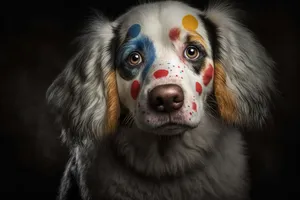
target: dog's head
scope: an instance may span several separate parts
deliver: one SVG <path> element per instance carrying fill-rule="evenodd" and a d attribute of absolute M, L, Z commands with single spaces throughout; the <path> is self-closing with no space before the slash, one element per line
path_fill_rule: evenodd
<path fill-rule="evenodd" d="M 140 129 L 161 134 L 175 134 L 183 131 L 188 128 L 195 128 L 199 123 L 204 114 L 204 107 L 207 97 L 213 90 L 214 65 L 210 43 L 208 39 L 207 32 L 204 28 L 205 26 L 199 17 L 199 13 L 188 7 L 180 7 L 177 5 L 165 4 L 167 5 L 153 5 L 150 10 L 147 6 L 135 8 L 130 14 L 120 19 L 121 24 L 115 35 L 119 38 L 120 43 L 116 51 L 116 57 L 115 61 L 117 82 L 120 100 L 134 117 L 135 123 Z"/>
<path fill-rule="evenodd" d="M 272 68 L 272 61 L 250 32 L 239 24 L 234 18 L 232 10 L 225 6 L 214 6 L 204 11 L 200 11 L 180 2 L 168 1 L 157 3 L 145 4 L 133 8 L 112 22 L 102 17 L 94 20 L 88 31 L 83 37 L 80 51 L 73 59 L 48 90 L 47 98 L 59 115 L 64 129 L 68 136 L 73 137 L 93 135 L 101 136 L 109 132 L 114 132 L 119 125 L 120 110 L 126 110 L 127 114 L 131 115 L 135 125 L 142 130 L 159 134 L 177 134 L 196 127 L 206 116 L 211 115 L 228 124 L 235 125 L 260 125 L 268 115 L 268 105 L 270 93 L 273 89 Z"/>

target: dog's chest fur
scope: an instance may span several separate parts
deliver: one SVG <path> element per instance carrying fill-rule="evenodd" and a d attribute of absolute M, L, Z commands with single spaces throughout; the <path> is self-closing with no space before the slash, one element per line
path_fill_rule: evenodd
<path fill-rule="evenodd" d="M 158 180 L 147 178 L 137 174 L 124 165 L 124 164 L 119 158 L 115 156 L 109 145 L 102 145 L 89 151 L 89 155 L 85 155 L 82 150 L 79 157 L 82 161 L 88 158 L 94 157 L 94 159 L 90 160 L 92 164 L 84 163 L 78 168 L 83 176 L 86 176 L 87 182 L 83 184 L 89 186 L 81 186 L 91 199 L 112 200 L 195 200 L 215 200 L 219 199 L 226 200 L 239 200 L 246 196 L 247 188 L 245 177 L 246 167 L 246 160 L 242 153 L 242 143 L 239 135 L 234 131 L 229 133 L 224 133 L 217 150 L 215 148 L 209 156 L 204 168 L 194 169 L 180 177 L 172 178 L 165 178 Z"/>

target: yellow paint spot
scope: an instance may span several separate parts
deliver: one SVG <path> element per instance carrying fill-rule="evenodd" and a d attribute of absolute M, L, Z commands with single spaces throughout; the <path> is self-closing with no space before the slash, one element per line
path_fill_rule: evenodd
<path fill-rule="evenodd" d="M 182 22 L 183 27 L 187 30 L 194 31 L 198 28 L 198 22 L 196 18 L 194 16 L 190 15 L 187 15 L 183 17 Z"/>

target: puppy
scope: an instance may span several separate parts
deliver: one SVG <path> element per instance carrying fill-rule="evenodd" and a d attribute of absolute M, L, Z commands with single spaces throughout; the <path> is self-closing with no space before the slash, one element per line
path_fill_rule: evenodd
<path fill-rule="evenodd" d="M 238 127 L 260 127 L 269 115 L 270 94 L 274 90 L 273 77 L 273 62 L 264 49 L 256 40 L 250 31 L 241 25 L 235 18 L 235 10 L 226 5 L 218 4 L 201 11 L 184 3 L 173 1 L 164 1 L 139 5 L 132 8 L 114 21 L 110 21 L 104 17 L 98 17 L 91 24 L 81 39 L 80 50 L 48 89 L 47 98 L 55 112 L 62 129 L 63 140 L 70 149 L 70 158 L 61 182 L 58 199 L 63 200 L 67 198 L 74 179 L 82 199 L 121 200 L 236 200 L 247 199 L 249 187 L 245 146 Z"/>

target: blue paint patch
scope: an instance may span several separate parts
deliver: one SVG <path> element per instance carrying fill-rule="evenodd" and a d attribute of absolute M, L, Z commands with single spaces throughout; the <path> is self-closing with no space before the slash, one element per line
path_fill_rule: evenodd
<path fill-rule="evenodd" d="M 149 70 L 153 64 L 153 61 L 154 63 L 156 57 L 155 52 L 155 48 L 152 42 L 153 41 L 148 40 L 147 42 L 148 42 L 145 46 L 145 47 L 144 51 L 146 56 L 146 60 L 144 69 L 142 73 L 142 79 L 144 80 Z"/>
<path fill-rule="evenodd" d="M 156 56 L 155 53 L 155 48 L 152 41 L 147 37 L 143 35 L 139 35 L 139 36 L 128 40 L 125 44 L 121 47 L 117 57 L 117 63 L 119 67 L 120 65 L 125 74 L 123 75 L 130 77 L 136 76 L 142 66 L 133 67 L 126 64 L 126 60 L 127 58 L 132 52 L 137 51 L 141 53 L 143 57 L 144 60 L 143 65 L 144 68 L 142 72 L 142 79 L 144 80 L 148 72 L 154 61 Z"/>
<path fill-rule="evenodd" d="M 129 28 L 127 33 L 128 37 L 133 38 L 135 38 L 140 34 L 141 30 L 141 26 L 138 24 L 134 24 Z"/>

